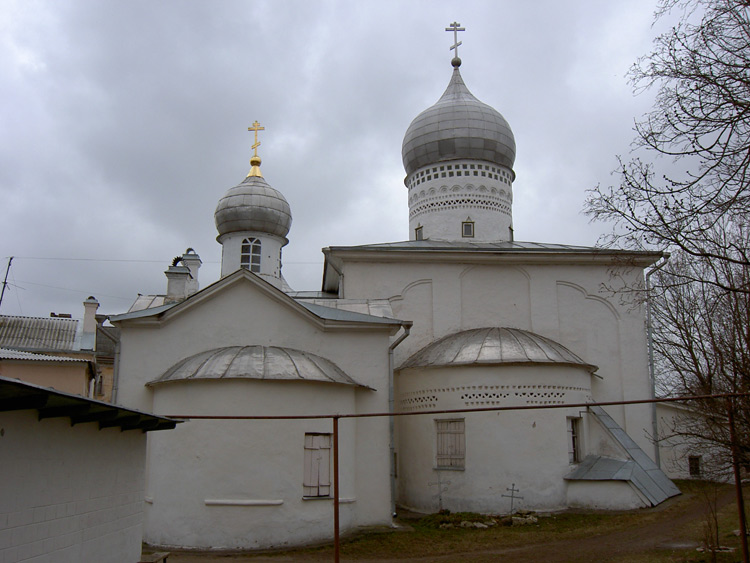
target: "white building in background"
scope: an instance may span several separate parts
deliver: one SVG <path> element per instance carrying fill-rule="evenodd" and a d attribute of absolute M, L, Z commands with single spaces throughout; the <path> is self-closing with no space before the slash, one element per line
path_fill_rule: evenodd
<path fill-rule="evenodd" d="M 659 259 L 660 254 L 514 241 L 512 220 L 515 144 L 510 126 L 497 111 L 473 97 L 462 80 L 456 56 L 449 85 L 439 101 L 416 117 L 406 132 L 403 151 L 410 210 L 410 241 L 326 249 L 322 292 L 293 293 L 281 275 L 281 253 L 292 221 L 288 203 L 263 177 L 256 151 L 249 176 L 220 199 L 214 216 L 222 246 L 222 279 L 197 291 L 198 256 L 191 250 L 169 268 L 166 296 L 141 296 L 129 312 L 111 319 L 121 330 L 117 401 L 163 415 L 313 415 L 388 412 L 392 401 L 396 412 L 425 414 L 396 417 L 393 430 L 387 418 L 340 419 L 342 529 L 391 523 L 391 490 L 398 504 L 420 511 L 445 509 L 503 513 L 509 510 L 508 487 L 516 487 L 523 509 L 555 510 L 573 506 L 624 508 L 654 505 L 680 492 L 654 463 L 651 408 L 642 405 L 430 415 L 430 411 L 481 407 L 536 406 L 643 399 L 650 397 L 643 310 L 623 305 L 600 288 L 614 272 L 632 284 L 642 281 L 643 269 Z M 332 537 L 331 419 L 308 418 L 283 421 L 189 421 L 171 432 L 150 436 L 146 487 L 147 507 L 145 541 L 158 545 L 213 548 L 257 548 L 305 543 Z"/>

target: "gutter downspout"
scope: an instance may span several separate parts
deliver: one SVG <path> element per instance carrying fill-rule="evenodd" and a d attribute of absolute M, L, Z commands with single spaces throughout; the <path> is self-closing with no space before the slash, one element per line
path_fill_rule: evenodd
<path fill-rule="evenodd" d="M 651 288 L 649 283 L 651 275 L 664 267 L 667 263 L 669 255 L 665 255 L 663 261 L 659 263 L 648 271 L 645 276 L 647 296 L 647 335 L 648 357 L 651 399 L 656 399 L 656 390 L 653 337 L 652 318 L 652 303 Z M 658 428 L 657 403 L 651 403 L 652 427 L 652 432 L 654 443 L 654 460 L 657 466 L 661 469 L 660 456 L 660 452 L 658 440 Z"/>
<path fill-rule="evenodd" d="M 388 351 L 389 369 L 389 413 L 394 413 L 394 350 L 401 342 L 409 336 L 413 322 L 409 321 L 405 321 L 401 325 L 404 331 L 389 347 Z M 394 420 L 394 416 L 389 416 L 389 440 L 390 474 L 390 485 L 391 513 L 394 518 L 396 514 L 395 507 L 396 488 L 395 481 L 396 476 L 395 453 Z"/>

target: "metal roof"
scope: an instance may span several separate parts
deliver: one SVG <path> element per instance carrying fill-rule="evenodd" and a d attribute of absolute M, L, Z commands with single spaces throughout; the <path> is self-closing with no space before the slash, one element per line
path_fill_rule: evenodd
<path fill-rule="evenodd" d="M 568 252 L 607 253 L 624 251 L 595 247 L 516 241 L 480 242 L 456 241 L 421 240 L 406 241 L 349 246 L 333 246 L 328 248 L 332 250 L 392 250 L 415 251 L 471 251 L 488 252 Z"/>
<path fill-rule="evenodd" d="M 296 301 L 306 309 L 320 318 L 328 320 L 384 324 L 401 324 L 401 321 L 382 315 L 373 315 L 369 313 L 361 313 L 350 310 L 346 303 L 341 306 L 331 306 L 333 303 L 322 305 L 317 302 L 310 302 L 302 300 Z M 373 310 L 380 312 L 393 314 L 389 307 L 387 311 L 383 308 L 374 307 Z M 365 304 L 364 308 L 369 311 L 371 310 Z"/>
<path fill-rule="evenodd" d="M 59 417 L 68 417 L 72 425 L 90 422 L 97 422 L 100 429 L 111 427 L 119 427 L 122 431 L 133 430 L 151 431 L 173 429 L 179 421 L 95 400 L 0 376 L 0 412 L 33 409 L 37 410 L 39 419 Z"/>
<path fill-rule="evenodd" d="M 77 319 L 53 317 L 29 317 L 0 315 L 0 347 L 27 350 L 46 350 L 69 351 L 80 351 L 80 337 L 78 333 L 79 323 Z"/>
<path fill-rule="evenodd" d="M 596 366 L 588 364 L 564 346 L 543 336 L 524 330 L 512 328 L 489 327 L 467 330 L 444 337 L 432 343 L 407 359 L 399 369 L 422 367 L 436 367 L 462 365 L 535 364 L 557 364 L 579 366 L 593 372 L 597 370 Z"/>
<path fill-rule="evenodd" d="M 37 361 L 60 362 L 89 362 L 90 360 L 83 358 L 42 354 L 25 351 L 13 350 L 4 348 L 0 348 L 0 360 L 18 360 Z"/>
<path fill-rule="evenodd" d="M 636 487 L 649 501 L 652 505 L 656 505 L 673 496 L 680 494 L 679 490 L 676 486 L 656 464 L 614 420 L 599 406 L 590 406 L 589 411 L 602 425 L 610 435 L 627 453 L 629 460 L 619 460 L 598 456 L 587 456 L 575 470 L 564 478 L 568 480 L 621 480 L 628 481 Z"/>
<path fill-rule="evenodd" d="M 424 166 L 455 159 L 473 159 L 495 163 L 512 169 L 516 153 L 515 140 L 509 124 L 498 111 L 474 97 L 466 86 L 456 66 L 448 86 L 438 102 L 418 115 L 409 126 L 404 138 L 402 148 L 402 159 L 407 175 Z"/>
<path fill-rule="evenodd" d="M 262 176 L 248 176 L 238 185 L 228 190 L 218 203 L 215 213 L 215 224 L 220 236 L 233 232 L 254 231 L 284 237 L 288 234 L 292 221 L 292 217 L 289 204 L 281 193 L 270 186 Z"/>
<path fill-rule="evenodd" d="M 315 354 L 289 348 L 257 346 L 235 346 L 214 349 L 196 354 L 179 362 L 166 371 L 163 375 L 146 385 L 153 385 L 176 381 L 227 379 L 299 380 L 342 384 L 367 387 L 358 383 L 331 361 Z"/>

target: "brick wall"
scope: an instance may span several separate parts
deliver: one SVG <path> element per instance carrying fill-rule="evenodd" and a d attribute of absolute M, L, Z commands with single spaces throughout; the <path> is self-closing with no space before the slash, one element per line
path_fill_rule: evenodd
<path fill-rule="evenodd" d="M 37 421 L 37 411 L 25 410 L 0 413 L 0 563 L 32 562 L 67 563 L 133 563 L 139 560 L 142 534 L 146 435 L 138 430 L 123 432 L 118 428 L 98 429 L 97 422 L 71 426 L 68 418 L 59 418 Z"/>

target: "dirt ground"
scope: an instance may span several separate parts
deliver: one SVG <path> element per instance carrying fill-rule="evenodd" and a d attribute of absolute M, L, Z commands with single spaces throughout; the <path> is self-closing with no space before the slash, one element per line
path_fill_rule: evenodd
<path fill-rule="evenodd" d="M 520 547 L 509 547 L 487 550 L 484 546 L 478 550 L 458 554 L 402 559 L 348 559 L 342 555 L 341 561 L 392 563 L 403 561 L 432 562 L 466 561 L 479 562 L 501 561 L 505 563 L 540 561 L 548 563 L 619 560 L 632 556 L 636 557 L 656 549 L 667 550 L 699 546 L 695 536 L 691 538 L 687 530 L 691 525 L 702 522 L 704 518 L 705 501 L 698 496 L 672 498 L 658 507 L 649 510 L 661 513 L 656 522 L 638 523 L 626 529 L 579 538 L 531 543 Z M 208 563 L 267 562 L 284 563 L 292 561 L 317 562 L 328 562 L 333 560 L 331 553 L 304 552 L 289 554 L 259 554 L 172 552 L 168 563 Z M 725 491 L 718 500 L 719 509 L 734 502 L 733 491 Z"/>

